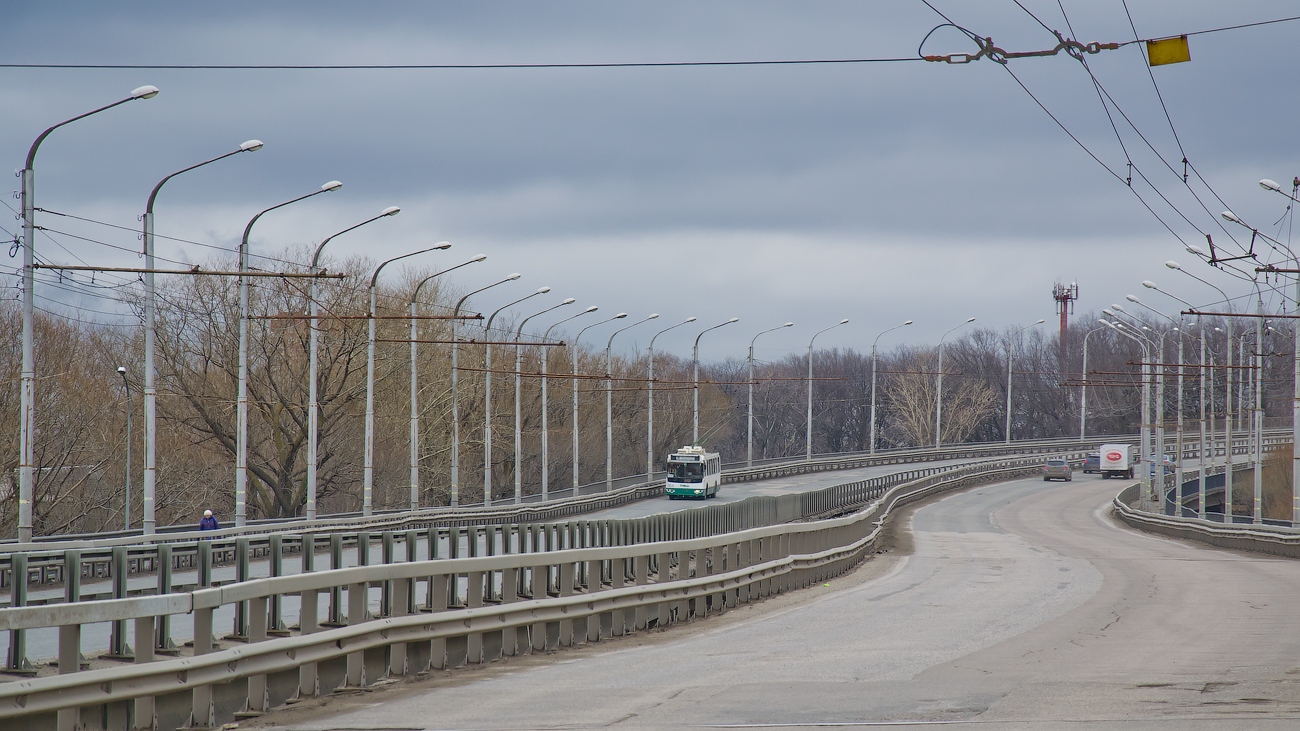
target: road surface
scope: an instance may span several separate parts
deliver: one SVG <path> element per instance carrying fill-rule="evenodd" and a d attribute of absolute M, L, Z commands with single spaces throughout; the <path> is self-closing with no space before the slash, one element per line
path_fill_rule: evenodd
<path fill-rule="evenodd" d="M 339 703 L 263 720 L 296 729 L 531 729 L 615 727 L 621 729 L 900 727 L 940 724 L 956 729 L 1290 729 L 1300 727 L 1300 634 L 1294 630 L 1300 601 L 1300 562 L 1219 551 L 1138 533 L 1113 523 L 1107 506 L 1121 483 L 1081 475 L 1070 483 L 1045 483 L 1035 478 L 976 488 L 921 507 L 910 520 L 914 550 L 873 581 L 847 575 L 811 592 L 812 600 L 744 618 L 744 608 L 659 642 L 609 644 L 609 651 L 557 655 L 554 663 L 445 681 L 378 703 L 383 693 L 359 700 L 365 707 L 348 713 Z"/>

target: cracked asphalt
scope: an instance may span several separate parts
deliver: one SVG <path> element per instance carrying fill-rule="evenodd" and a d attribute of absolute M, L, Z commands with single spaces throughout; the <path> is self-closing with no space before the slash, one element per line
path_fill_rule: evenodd
<path fill-rule="evenodd" d="M 898 727 L 940 724 L 960 729 L 1288 729 L 1300 727 L 1300 634 L 1294 630 L 1300 599 L 1300 563 L 1217 550 L 1133 532 L 1110 519 L 1109 502 L 1120 484 L 1090 477 L 1063 484 L 1029 479 L 973 488 L 917 508 L 897 529 L 896 551 L 874 558 L 857 571 L 829 583 L 687 625 L 548 656 L 522 658 L 391 686 L 379 692 L 311 702 L 261 718 L 254 725 L 312 729 L 640 729 Z"/>

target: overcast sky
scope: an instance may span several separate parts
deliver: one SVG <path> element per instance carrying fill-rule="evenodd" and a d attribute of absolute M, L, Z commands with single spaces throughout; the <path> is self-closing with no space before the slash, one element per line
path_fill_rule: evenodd
<path fill-rule="evenodd" d="M 790 320 L 797 326 L 761 338 L 757 356 L 769 360 L 806 348 L 810 334 L 847 317 L 852 323 L 820 337 L 817 346 L 868 349 L 877 333 L 909 318 L 917 322 L 880 343 L 929 343 L 970 316 L 994 329 L 1053 319 L 1052 283 L 1078 281 L 1081 311 L 1109 306 L 1150 278 L 1196 302 L 1209 302 L 1213 291 L 1162 266 L 1171 258 L 1237 294 L 1246 288 L 1184 253 L 1183 244 L 1228 243 L 1215 194 L 1250 223 L 1274 235 L 1286 201 L 1255 184 L 1267 176 L 1289 186 L 1297 173 L 1296 22 L 1191 36 L 1191 62 L 1152 69 L 1183 150 L 1175 142 L 1138 45 L 1086 56 L 1093 74 L 1120 109 L 1106 114 L 1087 70 L 1068 55 L 955 65 L 921 62 L 780 66 L 569 69 L 320 70 L 1 69 L 0 149 L 15 171 L 43 129 L 153 83 L 163 92 L 57 130 L 37 157 L 37 206 L 134 228 L 152 186 L 165 175 L 260 138 L 266 147 L 176 178 L 157 200 L 158 234 L 233 248 L 252 214 L 338 178 L 344 188 L 265 216 L 253 231 L 253 253 L 310 244 L 396 204 L 402 213 L 331 242 L 334 256 L 366 255 L 378 261 L 447 239 L 454 247 L 425 257 L 427 265 L 448 266 L 482 253 L 489 259 L 457 273 L 456 285 L 475 289 L 517 271 L 525 276 L 474 301 L 487 312 L 546 284 L 553 293 L 529 301 L 525 315 L 567 297 L 636 319 L 657 311 L 662 318 L 620 336 L 617 346 L 643 348 L 654 331 L 695 315 L 701 328 L 738 316 L 741 322 L 705 335 L 701 358 L 743 357 L 753 334 Z M 2 63 L 163 65 L 458 64 L 909 58 L 941 18 L 921 2 L 475 2 L 149 3 L 28 3 L 7 8 Z M 1159 37 L 1294 15 L 1295 3 L 1128 0 L 1138 37 Z M 931 0 L 955 22 L 1010 52 L 1050 49 L 1057 39 L 1012 1 Z M 1021 0 L 1047 26 L 1082 42 L 1131 41 L 1135 36 L 1120 0 L 1064 0 L 1072 34 L 1056 0 Z M 37 240 L 37 256 L 52 262 L 139 267 L 134 254 L 52 233 Z M 141 246 L 135 233 L 38 213 L 38 224 L 135 251 Z M 79 287 L 41 288 L 39 306 L 114 310 Z M 976 51 L 962 32 L 944 27 L 924 44 L 927 55 Z M 179 262 L 206 262 L 212 249 L 160 240 L 158 255 Z M 655 345 L 687 357 L 698 327 L 665 334 Z M 1008 72 L 1012 72 L 1089 151 L 1071 139 Z M 1204 209 L 1183 183 L 1183 153 L 1195 168 L 1189 177 Z M 603 341 L 612 324 L 583 337 Z M 20 226 L 6 215 L 6 238 Z"/>

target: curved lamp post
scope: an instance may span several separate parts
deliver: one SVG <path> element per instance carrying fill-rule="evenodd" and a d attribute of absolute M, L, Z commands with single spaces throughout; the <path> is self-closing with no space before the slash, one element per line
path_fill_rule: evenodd
<path fill-rule="evenodd" d="M 727 321 L 701 331 L 696 337 L 693 348 L 693 445 L 699 446 L 699 405 L 698 401 L 699 381 L 699 367 L 698 348 L 700 339 L 705 333 L 739 321 L 739 318 L 733 317 Z"/>
<path fill-rule="evenodd" d="M 453 446 L 451 456 L 451 470 L 450 501 L 451 507 L 457 507 L 459 503 L 458 491 L 460 432 L 458 398 L 458 362 L 459 344 L 457 340 L 458 318 L 460 309 L 466 300 L 473 295 L 503 284 L 517 280 L 521 277 L 521 273 L 513 273 L 504 279 L 468 293 L 459 300 L 453 310 L 452 319 L 452 407 L 453 429 Z"/>
<path fill-rule="evenodd" d="M 246 519 L 248 432 L 248 400 L 247 391 L 248 369 L 248 330 L 249 310 L 247 277 L 242 274 L 248 270 L 249 235 L 254 224 L 266 213 L 326 192 L 336 191 L 343 185 L 336 180 L 328 182 L 315 191 L 262 210 L 249 221 L 243 233 L 239 250 L 239 304 L 240 308 L 239 339 L 236 476 L 236 502 L 235 519 L 236 527 L 244 527 Z"/>
<path fill-rule="evenodd" d="M 423 285 L 435 278 L 454 270 L 487 259 L 486 255 L 480 255 L 472 259 L 426 277 L 417 283 L 409 305 L 411 318 L 410 323 L 410 431 L 409 435 L 410 455 L 410 508 L 413 512 L 419 508 L 419 419 L 417 347 L 418 343 L 417 321 L 418 315 L 418 298 Z"/>
<path fill-rule="evenodd" d="M 913 320 L 907 320 L 901 324 L 888 329 L 879 334 L 873 341 L 872 352 L 872 372 L 870 418 L 869 432 L 870 436 L 870 454 L 874 455 L 876 451 L 876 377 L 877 355 L 877 344 L 880 337 L 899 328 L 913 324 Z"/>
<path fill-rule="evenodd" d="M 428 252 L 451 248 L 451 243 L 442 242 L 437 245 L 391 258 L 380 263 L 373 272 L 368 289 L 369 299 L 365 429 L 363 478 L 363 516 L 370 516 L 372 512 L 372 503 L 374 464 L 374 406 L 376 327 L 376 301 L 377 279 L 384 267 L 393 262 Z"/>
<path fill-rule="evenodd" d="M 521 321 L 517 329 L 515 340 L 515 407 L 514 412 L 515 418 L 514 441 L 514 478 L 515 504 L 522 504 L 522 480 L 521 465 L 522 455 L 521 444 L 522 434 L 521 411 L 521 394 L 522 350 L 520 344 L 523 327 L 529 320 L 575 302 L 575 298 L 567 298 L 561 302 L 546 309 L 528 316 Z M 546 351 L 546 346 L 542 345 L 542 350 Z"/>
<path fill-rule="evenodd" d="M 628 313 L 621 313 L 588 326 L 579 331 L 571 344 L 572 360 L 572 390 L 573 412 L 572 444 L 573 450 L 572 468 L 573 472 L 572 485 L 572 496 L 577 497 L 579 486 L 579 435 L 578 412 L 578 350 L 577 345 L 582 333 L 589 329 L 614 320 L 626 318 Z"/>
<path fill-rule="evenodd" d="M 748 352 L 748 384 L 747 437 L 747 468 L 752 468 L 753 458 L 753 421 L 754 359 L 754 349 L 757 338 L 763 334 L 794 326 L 794 322 L 787 322 L 782 325 L 759 332 L 751 340 Z"/>
<path fill-rule="evenodd" d="M 1224 432 L 1226 474 L 1231 475 L 1233 470 L 1232 435 L 1232 404 L 1233 364 L 1231 343 L 1233 318 L 1229 316 L 1224 318 L 1227 341 L 1229 345 L 1225 350 L 1225 434 Z M 1232 301 L 1222 289 L 1210 282 L 1184 269 L 1176 261 L 1165 261 L 1166 268 L 1180 272 L 1212 288 L 1222 295 L 1225 307 L 1231 312 L 1232 308 Z M 1231 523 L 1233 509 L 1230 488 L 1225 488 L 1225 523 Z M 1229 480 L 1224 484 L 1231 485 Z"/>
<path fill-rule="evenodd" d="M 1183 501 L 1183 469 L 1182 465 L 1184 449 L 1184 420 L 1183 409 L 1184 373 L 1184 342 L 1183 338 L 1187 333 L 1187 326 L 1181 317 L 1177 320 L 1161 311 L 1142 302 L 1135 295 L 1129 294 L 1126 299 L 1171 322 L 1174 326 L 1174 332 L 1178 333 L 1177 393 L 1176 400 L 1176 446 L 1177 460 L 1175 466 L 1175 480 L 1178 492 L 1178 511 L 1181 516 Z"/>
<path fill-rule="evenodd" d="M 34 344 L 35 195 L 34 161 L 40 145 L 54 130 L 71 123 L 136 99 L 151 99 L 160 92 L 155 86 L 142 86 L 133 90 L 128 97 L 53 125 L 38 136 L 29 149 L 21 175 L 21 213 L 23 221 L 23 273 L 22 278 L 23 320 L 22 367 L 20 381 L 20 443 L 19 466 L 18 537 L 19 542 L 29 542 L 32 538 L 32 512 L 35 480 L 34 431 L 34 385 L 35 381 Z"/>
<path fill-rule="evenodd" d="M 1292 525 L 1300 525 L 1300 325 L 1294 329 L 1293 386 L 1293 434 Z M 1294 194 L 1295 190 L 1300 189 L 1300 176 L 1293 181 L 1293 194 L 1288 194 L 1283 191 L 1278 183 L 1268 179 L 1259 180 L 1259 185 L 1263 188 L 1280 194 L 1295 202 L 1300 202 Z M 1300 277 L 1298 277 L 1296 287 L 1296 308 L 1293 314 L 1300 317 Z M 1288 247 L 1296 267 L 1300 269 L 1300 257 Z"/>
<path fill-rule="evenodd" d="M 1152 498 L 1155 499 L 1156 460 L 1159 456 L 1160 467 L 1161 501 L 1156 503 L 1156 508 L 1163 508 L 1164 485 L 1163 462 L 1165 442 L 1164 435 L 1165 407 L 1164 391 L 1165 383 L 1165 334 L 1151 327 L 1146 321 L 1127 311 L 1120 304 L 1111 304 L 1111 310 L 1102 310 L 1120 322 L 1120 314 L 1134 321 L 1130 325 L 1139 335 L 1151 341 L 1154 349 L 1158 348 L 1157 354 L 1150 362 L 1149 377 L 1155 379 L 1156 388 L 1152 414 L 1154 429 L 1154 437 L 1150 451 L 1152 463 L 1150 469 L 1152 484 Z M 1158 343 L 1151 336 L 1159 337 Z M 1143 335 L 1143 329 L 1151 335 Z"/>
<path fill-rule="evenodd" d="M 952 332 L 974 321 L 974 316 L 959 325 L 946 331 L 941 338 L 938 347 L 938 361 L 936 395 L 936 422 L 935 447 L 939 448 L 941 444 L 941 424 L 942 402 L 943 367 L 944 339 Z"/>
<path fill-rule="evenodd" d="M 850 319 L 844 318 L 836 324 L 816 332 L 810 339 L 808 354 L 807 403 L 806 420 L 806 459 L 810 461 L 812 453 L 812 412 L 813 344 L 816 337 L 822 333 L 848 323 Z"/>
<path fill-rule="evenodd" d="M 543 286 L 531 294 L 504 305 L 493 312 L 489 317 L 484 327 L 485 347 L 485 405 L 484 428 L 484 506 L 491 505 L 492 471 L 491 467 L 492 451 L 492 442 L 491 419 L 492 412 L 491 397 L 492 376 L 491 365 L 491 359 L 492 347 L 490 343 L 490 332 L 492 324 L 497 314 L 506 309 L 536 296 L 547 293 L 552 289 L 548 286 Z"/>
<path fill-rule="evenodd" d="M 154 358 L 156 333 L 155 322 L 156 297 L 154 271 L 155 266 L 153 225 L 155 200 L 163 185 L 176 176 L 243 152 L 260 150 L 264 144 L 258 140 L 248 140 L 234 150 L 200 163 L 188 167 L 164 177 L 152 190 L 148 199 L 143 221 L 143 250 L 146 270 L 143 274 L 144 294 L 144 409 L 145 413 L 142 521 L 142 529 L 145 536 L 154 533 L 155 525 L 156 457 L 156 395 Z"/>
<path fill-rule="evenodd" d="M 1045 322 L 1045 319 L 1041 319 L 1031 325 L 1020 329 L 1014 332 L 1007 340 L 1007 369 L 1008 373 L 1005 439 L 1005 443 L 1009 445 L 1011 440 L 1012 386 L 1012 340 L 1022 332 Z"/>
<path fill-rule="evenodd" d="M 642 320 L 620 329 L 612 333 L 608 341 L 605 353 L 606 357 L 606 479 L 606 491 L 612 491 L 612 341 L 617 334 L 643 323 L 658 318 L 659 314 L 655 313 Z"/>
<path fill-rule="evenodd" d="M 308 427 L 307 488 L 305 512 L 307 520 L 315 520 L 317 513 L 316 499 L 317 489 L 319 412 L 318 395 L 318 312 L 317 281 L 315 277 L 309 280 L 309 392 Z M 382 218 L 394 215 L 400 212 L 400 208 L 392 206 L 384 209 L 380 214 L 325 238 L 315 249 L 313 255 L 309 271 L 313 274 L 319 273 L 319 260 L 325 246 L 335 237 Z"/>
<path fill-rule="evenodd" d="M 1088 331 L 1085 335 L 1083 349 L 1083 366 L 1081 390 L 1080 431 L 1080 442 L 1084 441 L 1086 436 L 1086 416 L 1087 372 L 1086 368 L 1088 347 L 1088 340 L 1091 334 L 1105 330 L 1105 327 L 1099 327 Z"/>
<path fill-rule="evenodd" d="M 648 354 L 648 374 L 647 445 L 646 480 L 651 481 L 653 473 L 653 421 L 654 399 L 654 342 L 659 335 L 697 320 L 696 316 L 692 316 L 681 322 L 657 332 L 651 339 L 647 350 Z"/>
<path fill-rule="evenodd" d="M 1149 373 L 1150 351 L 1151 342 L 1139 333 L 1131 334 L 1122 322 L 1112 322 L 1102 319 L 1098 321 L 1103 325 L 1111 328 L 1121 335 L 1139 344 L 1142 350 L 1142 382 L 1140 416 L 1141 425 L 1140 432 L 1141 453 L 1140 458 L 1144 465 L 1141 471 L 1142 494 L 1144 502 L 1153 499 L 1150 493 L 1152 483 L 1151 479 L 1153 470 L 1148 456 L 1150 425 L 1149 415 L 1150 401 L 1150 377 Z M 1108 310 L 1102 311 L 1113 318 L 1116 314 Z"/>
<path fill-rule="evenodd" d="M 543 503 L 549 499 L 549 438 L 548 415 L 548 347 L 542 346 L 542 355 L 541 377 L 542 425 L 541 444 L 542 460 L 541 470 L 542 488 L 542 497 Z M 598 310 L 598 306 L 590 306 L 583 311 L 553 324 L 546 330 L 543 336 L 543 342 L 548 342 L 552 331 L 556 327 L 564 323 Z"/>

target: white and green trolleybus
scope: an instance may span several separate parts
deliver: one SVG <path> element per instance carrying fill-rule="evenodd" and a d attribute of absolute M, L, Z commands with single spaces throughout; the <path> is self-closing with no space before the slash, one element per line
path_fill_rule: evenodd
<path fill-rule="evenodd" d="M 721 461 L 719 453 L 705 452 L 703 447 L 695 446 L 685 446 L 667 457 L 667 476 L 665 492 L 669 499 L 686 498 L 708 499 L 717 495 L 721 484 Z"/>

